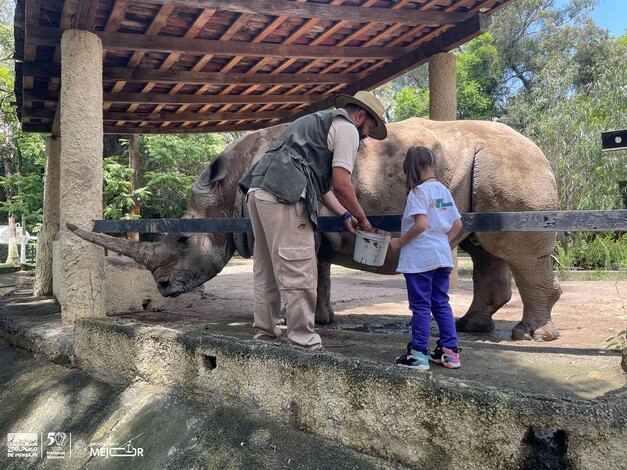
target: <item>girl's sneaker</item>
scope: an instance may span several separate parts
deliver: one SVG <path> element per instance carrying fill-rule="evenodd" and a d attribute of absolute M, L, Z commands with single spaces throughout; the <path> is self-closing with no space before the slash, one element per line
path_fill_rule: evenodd
<path fill-rule="evenodd" d="M 438 339 L 436 349 L 429 354 L 429 360 L 435 363 L 440 364 L 447 368 L 454 369 L 460 368 L 461 364 L 459 354 L 461 352 L 461 348 L 450 348 L 441 346 Z"/>
<path fill-rule="evenodd" d="M 395 361 L 396 365 L 422 371 L 428 371 L 430 367 L 429 366 L 429 350 L 422 351 L 418 351 L 411 348 L 411 342 L 408 346 L 408 353 L 404 355 L 397 357 Z"/>

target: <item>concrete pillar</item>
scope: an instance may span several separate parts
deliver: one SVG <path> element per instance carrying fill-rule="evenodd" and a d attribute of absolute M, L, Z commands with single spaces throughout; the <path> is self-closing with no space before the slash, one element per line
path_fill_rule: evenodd
<path fill-rule="evenodd" d="M 64 323 L 73 323 L 78 317 L 105 316 L 104 287 L 105 276 L 104 265 L 104 250 L 79 238 L 67 230 L 65 223 L 69 222 L 90 230 L 94 220 L 102 218 L 103 150 L 102 67 L 102 43 L 97 36 L 87 31 L 77 30 L 68 30 L 63 33 L 61 44 L 62 70 L 61 76 L 60 119 L 61 146 L 60 165 L 60 285 L 60 301 Z"/>
<path fill-rule="evenodd" d="M 447 121 L 456 120 L 457 103 L 456 98 L 456 59 L 454 55 L 450 53 L 441 53 L 432 57 L 429 62 L 429 76 L 430 120 Z M 453 255 L 454 267 L 450 277 L 450 287 L 457 287 L 458 283 L 458 268 L 457 247 L 452 252 Z"/>
<path fill-rule="evenodd" d="M 456 60 L 454 55 L 450 53 L 441 53 L 432 57 L 429 62 L 429 86 L 430 108 L 430 120 L 451 121 L 456 119 L 457 104 L 456 97 Z"/>
<path fill-rule="evenodd" d="M 53 265 L 53 240 L 59 230 L 60 220 L 59 210 L 60 178 L 60 162 L 61 142 L 60 138 L 55 139 L 49 136 L 46 143 L 46 161 L 44 181 L 43 218 L 41 229 L 38 235 L 36 268 L 33 292 L 34 296 L 48 295 L 52 293 Z"/>

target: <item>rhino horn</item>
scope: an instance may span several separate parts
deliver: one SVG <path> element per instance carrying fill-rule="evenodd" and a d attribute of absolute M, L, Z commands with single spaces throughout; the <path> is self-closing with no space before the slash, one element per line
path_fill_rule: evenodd
<path fill-rule="evenodd" d="M 74 224 L 66 223 L 66 227 L 75 234 L 81 238 L 87 241 L 115 252 L 129 257 L 151 270 L 150 262 L 152 258 L 152 254 L 155 249 L 154 243 L 132 241 L 121 238 L 84 230 Z"/>

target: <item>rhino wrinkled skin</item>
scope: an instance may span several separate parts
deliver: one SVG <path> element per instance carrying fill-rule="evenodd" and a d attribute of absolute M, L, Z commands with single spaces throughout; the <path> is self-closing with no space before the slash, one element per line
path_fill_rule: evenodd
<path fill-rule="evenodd" d="M 477 212 L 548 211 L 558 209 L 558 198 L 555 179 L 544 155 L 534 143 L 503 124 L 483 121 L 463 121 L 441 122 L 412 118 L 388 125 L 388 138 L 382 141 L 367 139 L 357 158 L 353 178 L 358 198 L 367 214 L 403 214 L 406 196 L 402 165 L 408 147 L 420 145 L 432 148 L 438 161 L 439 179 L 451 190 L 460 213 Z M 462 232 L 456 241 L 471 256 L 473 263 L 473 300 L 466 314 L 455 323 L 460 332 L 487 332 L 495 328 L 491 316 L 511 298 L 510 271 L 514 278 L 524 304 L 522 319 L 512 330 L 513 339 L 553 340 L 560 334 L 551 321 L 551 309 L 562 293 L 552 269 L 551 256 L 555 241 L 555 232 Z M 252 250 L 252 235 L 213 233 L 169 234 L 157 243 L 134 242 L 82 230 L 72 226 L 74 232 L 87 240 L 131 257 L 151 270 L 162 296 L 174 296 L 190 291 L 218 274 L 236 251 L 249 257 Z M 218 155 L 193 185 L 191 199 L 184 218 L 233 218 L 245 216 L 243 198 L 237 182 L 253 162 L 260 158 L 273 140 L 286 128 L 285 124 L 247 134 L 234 142 Z M 399 255 L 389 252 L 382 267 L 371 267 L 353 262 L 354 235 L 347 233 L 316 233 L 319 274 L 316 319 L 317 323 L 330 323 L 334 317 L 330 302 L 330 263 L 385 274 L 394 274 Z M 321 215 L 331 215 L 324 208 Z"/>

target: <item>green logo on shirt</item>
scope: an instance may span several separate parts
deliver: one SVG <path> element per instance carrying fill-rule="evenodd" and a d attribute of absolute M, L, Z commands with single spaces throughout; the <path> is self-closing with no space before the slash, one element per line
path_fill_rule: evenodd
<path fill-rule="evenodd" d="M 432 199 L 431 207 L 442 210 L 446 210 L 447 207 L 451 207 L 453 206 L 453 202 L 444 202 L 444 200 L 440 198 L 436 199 Z"/>

